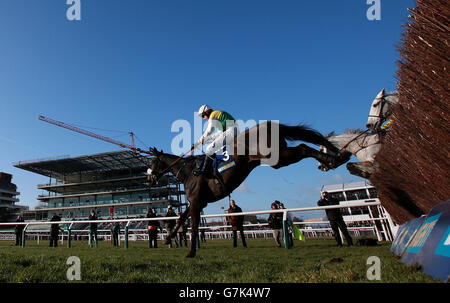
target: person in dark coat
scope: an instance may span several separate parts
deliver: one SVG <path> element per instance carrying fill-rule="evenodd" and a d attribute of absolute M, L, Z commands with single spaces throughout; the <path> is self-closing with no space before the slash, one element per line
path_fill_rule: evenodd
<path fill-rule="evenodd" d="M 183 241 L 185 245 L 187 248 L 187 238 L 188 224 L 188 220 L 185 220 L 185 221 L 179 228 L 177 232 L 178 234 L 179 244 L 181 248 L 182 246 Z M 180 217 L 181 216 L 181 212 L 178 212 L 178 216 Z M 178 218 L 176 221 L 177 225 L 179 221 L 179 219 Z"/>
<path fill-rule="evenodd" d="M 22 241 L 23 231 L 25 227 L 25 225 L 21 224 L 15 226 L 15 231 L 16 239 L 15 246 L 20 246 L 22 245 Z M 19 215 L 16 220 L 16 222 L 24 222 L 23 216 Z"/>
<path fill-rule="evenodd" d="M 240 215 L 242 216 L 231 216 L 227 217 L 228 222 L 231 223 L 233 234 L 233 247 L 237 247 L 237 233 L 239 230 L 242 241 L 243 247 L 247 247 L 243 228 L 244 216 Z M 241 213 L 242 209 L 238 206 L 236 205 L 234 200 L 230 200 L 230 206 L 228 210 L 226 211 L 229 213 Z"/>
<path fill-rule="evenodd" d="M 273 230 L 273 236 L 275 240 L 278 247 L 281 247 L 280 236 L 283 237 L 283 230 L 282 232 L 283 224 L 282 226 L 283 214 L 281 213 L 271 213 L 268 219 L 268 223 L 269 227 Z M 271 209 L 274 210 L 280 209 L 279 208 L 280 201 L 274 201 L 271 205 Z"/>
<path fill-rule="evenodd" d="M 351 237 L 347 229 L 347 227 L 343 219 L 340 209 L 326 209 L 326 214 L 328 219 L 338 246 L 342 248 L 342 240 L 340 235 L 339 230 L 340 229 L 346 240 L 348 246 L 352 246 L 353 242 Z M 321 199 L 317 203 L 318 206 L 328 206 L 339 205 L 339 201 L 331 196 L 328 192 L 324 191 L 321 195 Z"/>
<path fill-rule="evenodd" d="M 98 223 L 90 223 L 90 229 L 89 246 L 92 247 L 93 245 L 93 240 L 95 237 L 95 246 L 98 247 L 98 234 L 97 227 Z M 98 220 L 98 218 L 95 212 L 95 210 L 91 210 L 90 217 L 89 215 L 89 220 Z"/>
<path fill-rule="evenodd" d="M 150 221 L 148 221 L 148 227 L 149 244 L 149 248 L 158 248 L 157 243 L 158 229 L 162 230 L 160 223 L 160 221 L 154 220 Z M 146 217 L 149 218 L 155 218 L 157 217 L 152 208 L 148 208 Z"/>
<path fill-rule="evenodd" d="M 59 231 L 60 229 L 59 224 L 51 224 L 50 237 L 50 247 L 57 247 L 58 245 L 58 239 Z M 56 214 L 53 214 L 52 219 L 51 217 L 50 221 L 53 222 L 61 221 L 61 217 Z"/>
<path fill-rule="evenodd" d="M 205 230 L 203 227 L 200 231 L 200 238 L 201 242 L 206 242 L 206 237 Z"/>
<path fill-rule="evenodd" d="M 113 240 L 113 246 L 119 246 L 119 242 L 120 226 L 120 222 L 114 222 L 111 229 Z"/>
<path fill-rule="evenodd" d="M 176 220 L 167 220 L 164 222 L 166 230 L 168 233 L 168 235 L 172 234 L 172 233 L 174 230 L 176 224 Z M 168 217 L 176 217 L 176 213 L 173 210 L 171 205 L 168 205 L 167 211 L 165 216 Z M 169 248 L 172 248 L 172 240 L 170 237 L 170 241 L 167 242 L 168 238 L 167 237 L 165 245 L 166 244 L 169 244 Z M 178 244 L 177 237 L 175 237 L 174 240 L 176 248 L 178 248 Z"/>

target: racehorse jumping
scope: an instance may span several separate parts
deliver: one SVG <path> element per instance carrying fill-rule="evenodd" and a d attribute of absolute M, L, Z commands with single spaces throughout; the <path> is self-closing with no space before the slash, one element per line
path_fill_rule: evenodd
<path fill-rule="evenodd" d="M 371 134 L 360 129 L 356 130 L 347 130 L 343 133 L 338 135 L 331 134 L 326 138 L 340 150 L 342 162 L 336 163 L 336 167 L 340 166 L 348 161 L 352 155 L 356 156 L 360 162 L 353 162 L 347 163 L 346 167 L 351 174 L 359 176 L 363 178 L 369 179 L 371 174 L 374 172 L 374 159 L 381 147 L 379 134 Z M 328 171 L 330 168 L 326 165 L 320 162 L 318 168 L 323 171 Z M 332 154 L 328 152 L 326 147 L 321 146 L 320 151 Z"/>
<path fill-rule="evenodd" d="M 360 162 L 353 162 L 347 163 L 346 167 L 351 174 L 359 176 L 368 180 L 375 170 L 376 166 L 374 161 L 376 155 L 381 148 L 382 138 L 389 125 L 392 114 L 392 105 L 398 101 L 398 97 L 397 93 L 386 94 L 384 88 L 373 101 L 371 107 L 366 125 L 368 130 L 364 131 L 359 129 L 355 130 L 347 130 L 343 133 L 338 135 L 330 134 L 327 138 L 341 153 L 341 162 L 335 164 L 335 168 L 347 162 L 352 155 L 356 156 Z M 323 171 L 328 171 L 330 168 L 326 164 L 319 162 L 318 168 Z M 328 151 L 326 147 L 321 146 L 320 151 L 333 154 L 333 151 Z"/>
<path fill-rule="evenodd" d="M 151 187 L 161 176 L 170 171 L 184 186 L 186 197 L 190 203 L 180 218 L 174 230 L 178 229 L 190 215 L 192 224 L 191 246 L 187 257 L 196 257 L 196 244 L 201 211 L 210 203 L 217 201 L 226 197 L 243 182 L 253 169 L 262 164 L 268 165 L 276 169 L 298 162 L 302 159 L 312 157 L 319 161 L 326 163 L 328 167 L 334 167 L 334 163 L 339 162 L 339 156 L 329 155 L 318 151 L 304 144 L 289 148 L 287 141 L 300 141 L 325 146 L 335 153 L 339 152 L 326 138 L 316 131 L 304 126 L 288 126 L 272 122 L 263 122 L 241 133 L 235 138 L 231 148 L 231 153 L 236 165 L 218 175 L 208 175 L 194 176 L 192 172 L 196 168 L 197 157 L 192 156 L 184 158 L 162 152 L 153 147 L 150 151 L 154 154 L 148 177 Z M 270 158 L 274 157 L 275 152 L 277 156 L 277 161 L 271 163 Z M 264 145 L 269 148 L 270 154 L 263 150 Z M 168 240 L 177 235 L 173 234 L 168 235 Z M 270 149 L 275 146 L 278 148 Z M 256 142 L 252 141 L 256 138 Z"/>

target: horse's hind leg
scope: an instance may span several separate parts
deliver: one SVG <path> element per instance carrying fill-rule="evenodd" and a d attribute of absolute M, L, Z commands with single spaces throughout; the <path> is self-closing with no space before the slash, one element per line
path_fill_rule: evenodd
<path fill-rule="evenodd" d="M 318 161 L 326 164 L 328 167 L 333 168 L 335 165 L 336 157 L 318 151 L 304 144 L 301 144 L 295 147 L 287 147 L 280 150 L 279 160 L 277 165 L 271 167 L 276 169 L 290 165 L 296 163 L 305 158 L 309 158 L 310 157 L 314 158 Z"/>

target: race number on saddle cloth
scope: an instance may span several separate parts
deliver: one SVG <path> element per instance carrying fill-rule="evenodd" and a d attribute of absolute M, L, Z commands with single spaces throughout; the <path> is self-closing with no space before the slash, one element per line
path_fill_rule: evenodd
<path fill-rule="evenodd" d="M 208 124 L 206 129 L 204 133 L 194 145 L 193 148 L 200 146 L 212 141 L 207 147 L 205 152 L 207 156 L 211 156 L 223 149 L 223 147 L 231 144 L 239 132 L 238 127 L 234 118 L 230 114 L 225 111 L 219 110 L 214 110 L 207 105 L 202 105 L 199 110 L 198 115 L 202 117 L 208 116 Z"/>

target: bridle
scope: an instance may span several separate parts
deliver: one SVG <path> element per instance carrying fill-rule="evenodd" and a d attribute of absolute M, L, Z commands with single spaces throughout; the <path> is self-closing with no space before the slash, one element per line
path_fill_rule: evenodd
<path fill-rule="evenodd" d="M 161 172 L 156 172 L 154 175 L 153 172 L 150 168 L 147 172 L 149 173 L 151 179 L 155 182 L 157 181 L 165 174 L 177 163 L 188 154 L 190 154 L 187 156 L 190 156 L 195 152 L 196 148 L 189 150 L 181 156 L 179 157 L 171 163 Z M 176 175 L 176 178 L 184 166 L 185 165 L 181 166 Z M 158 158 L 158 156 L 156 153 L 156 161 L 160 161 Z"/>
<path fill-rule="evenodd" d="M 383 116 L 383 110 L 385 105 L 388 104 L 392 104 L 392 102 L 386 99 L 387 97 L 395 95 L 394 93 L 391 94 L 384 95 L 381 97 L 375 99 L 382 99 L 377 102 L 378 103 L 373 104 L 372 108 L 373 107 L 378 107 L 379 105 L 379 110 L 377 114 L 369 114 L 368 118 L 379 118 L 379 121 L 376 123 L 375 128 L 385 122 L 392 113 L 392 109 Z"/>

